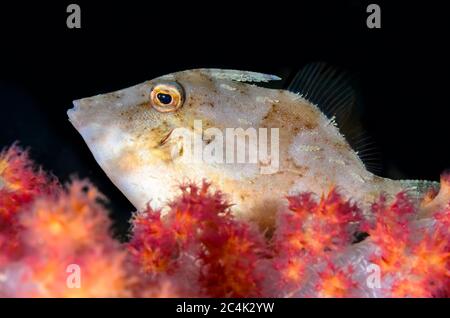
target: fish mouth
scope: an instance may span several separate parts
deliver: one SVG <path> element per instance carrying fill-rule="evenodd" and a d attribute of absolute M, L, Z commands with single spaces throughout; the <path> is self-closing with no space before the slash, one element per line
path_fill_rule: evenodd
<path fill-rule="evenodd" d="M 74 102 L 73 100 L 73 107 L 67 110 L 68 119 L 76 129 L 79 129 L 80 125 L 79 120 L 77 114 L 79 113 L 80 105 L 79 100 L 75 100 Z"/>

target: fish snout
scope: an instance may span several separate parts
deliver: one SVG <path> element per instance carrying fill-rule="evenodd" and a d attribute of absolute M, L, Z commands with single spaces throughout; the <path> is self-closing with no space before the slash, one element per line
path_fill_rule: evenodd
<path fill-rule="evenodd" d="M 78 131 L 83 128 L 92 124 L 98 124 L 107 122 L 111 123 L 111 118 L 107 118 L 108 110 L 108 104 L 104 100 L 103 95 L 92 97 L 75 100 L 73 102 L 73 108 L 69 109 L 67 113 L 69 120 Z"/>
<path fill-rule="evenodd" d="M 75 100 L 74 102 L 73 100 L 73 107 L 67 110 L 68 119 L 76 129 L 79 129 L 80 125 L 79 118 L 80 109 L 80 105 L 79 100 Z"/>

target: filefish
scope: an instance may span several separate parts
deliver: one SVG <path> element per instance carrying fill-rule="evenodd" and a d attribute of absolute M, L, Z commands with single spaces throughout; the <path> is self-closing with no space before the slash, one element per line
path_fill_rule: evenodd
<path fill-rule="evenodd" d="M 339 110 L 352 100 L 351 92 L 334 69 L 322 63 L 310 64 L 295 77 L 288 89 L 276 89 L 264 87 L 266 82 L 280 80 L 278 76 L 246 71 L 215 69 L 197 69 L 182 71 L 162 76 L 125 89 L 74 101 L 74 107 L 68 111 L 69 120 L 81 135 L 101 168 L 138 210 L 144 210 L 148 204 L 157 209 L 178 194 L 179 185 L 187 181 L 198 182 L 205 180 L 228 195 L 229 201 L 233 203 L 232 210 L 236 216 L 255 221 L 263 227 L 270 227 L 277 212 L 287 203 L 286 196 L 305 191 L 313 192 L 319 196 L 336 187 L 342 195 L 361 203 L 368 208 L 382 193 L 392 196 L 401 191 L 409 191 L 417 197 L 423 197 L 429 187 L 437 189 L 439 184 L 434 182 L 409 180 L 393 180 L 377 176 L 366 169 L 365 165 L 340 132 L 332 113 L 325 114 L 324 109 Z M 182 160 L 192 151 L 174 131 L 181 128 L 192 134 L 193 140 L 200 140 L 205 148 L 211 143 L 218 147 L 217 134 L 213 136 L 209 132 L 226 132 L 227 128 L 241 128 L 237 134 L 247 138 L 245 151 L 255 151 L 250 146 L 249 129 L 267 128 L 268 136 L 267 154 L 255 162 L 229 162 L 209 161 L 197 162 Z M 262 173 L 264 168 L 273 168 L 271 173 Z M 201 122 L 202 130 L 195 126 L 196 121 Z M 275 141 L 278 147 L 270 147 Z M 226 152 L 224 143 L 223 154 L 225 158 Z"/>

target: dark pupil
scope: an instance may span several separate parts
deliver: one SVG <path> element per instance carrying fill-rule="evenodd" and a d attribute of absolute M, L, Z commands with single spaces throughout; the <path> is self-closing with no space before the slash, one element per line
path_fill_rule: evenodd
<path fill-rule="evenodd" d="M 162 93 L 158 93 L 157 96 L 158 100 L 163 104 L 170 104 L 172 102 L 172 98 L 171 95 Z"/>

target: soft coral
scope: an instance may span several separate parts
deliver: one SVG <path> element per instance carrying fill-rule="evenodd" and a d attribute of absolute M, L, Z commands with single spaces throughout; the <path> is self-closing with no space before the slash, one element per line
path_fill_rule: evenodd
<path fill-rule="evenodd" d="M 324 261 L 328 262 L 331 257 L 351 243 L 353 236 L 351 224 L 359 220 L 359 210 L 356 205 L 345 199 L 333 187 L 327 195 L 323 195 L 317 202 L 314 198 L 312 193 L 301 193 L 297 195 L 288 197 L 289 204 L 288 210 L 280 214 L 274 238 L 274 245 L 276 252 L 276 256 L 274 260 L 274 266 L 280 274 L 280 288 L 286 292 L 298 290 L 306 281 L 307 271 L 310 271 L 312 266 L 317 265 Z M 326 272 L 322 272 L 321 276 L 326 277 Z"/>
<path fill-rule="evenodd" d="M 36 167 L 29 157 L 28 152 L 23 150 L 15 144 L 9 148 L 3 150 L 0 154 L 0 249 L 2 252 L 0 256 L 0 265 L 8 260 L 12 261 L 19 258 L 23 252 L 23 246 L 20 233 L 23 228 L 18 221 L 18 213 L 22 211 L 38 197 L 59 191 L 59 187 L 55 179 L 44 173 L 42 169 Z"/>
<path fill-rule="evenodd" d="M 416 218 L 418 209 L 404 192 L 398 194 L 391 204 L 387 204 L 385 197 L 381 197 L 373 207 L 375 222 L 370 225 L 366 224 L 365 228 L 370 236 L 370 240 L 379 248 L 372 256 L 372 262 L 380 266 L 384 282 L 389 282 L 387 287 L 385 284 L 386 295 L 394 297 L 430 297 L 442 295 L 448 292 L 449 280 L 449 254 L 448 244 L 449 240 L 448 231 L 448 210 L 435 214 L 433 218 L 436 222 L 432 226 L 422 227 Z"/>
<path fill-rule="evenodd" d="M 264 251 L 266 247 L 262 236 L 250 226 L 242 221 L 235 220 L 229 210 L 229 205 L 220 191 L 210 192 L 210 184 L 204 182 L 199 186 L 193 183 L 180 186 L 182 194 L 169 205 L 169 210 L 163 218 L 159 211 L 154 211 L 150 208 L 144 213 L 137 214 L 134 219 L 134 234 L 130 244 L 131 251 L 146 270 L 154 273 L 163 270 L 170 274 L 176 275 L 189 269 L 195 272 L 187 275 L 194 278 L 200 286 L 199 293 L 218 297 L 231 296 L 235 297 L 252 296 L 260 296 L 262 278 L 256 271 L 259 261 L 259 257 Z"/>

